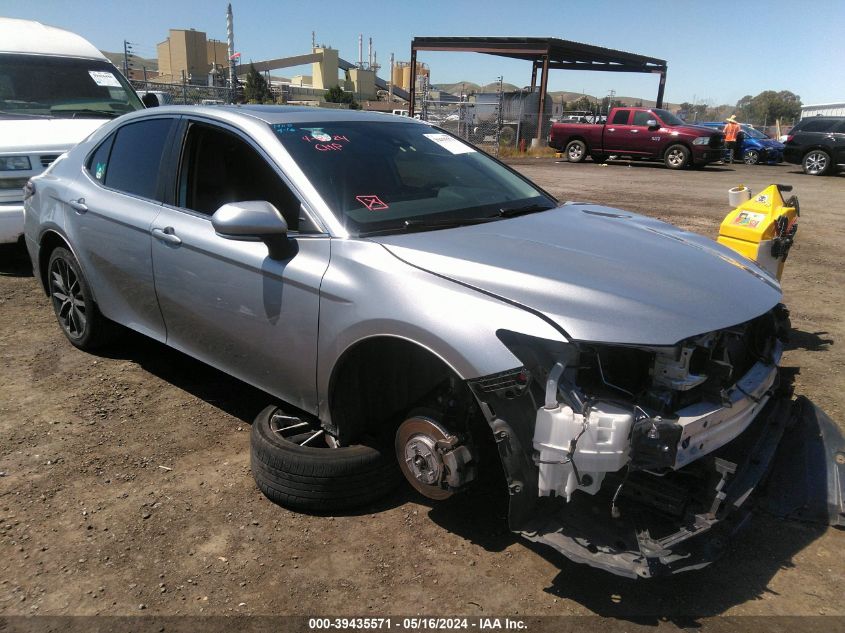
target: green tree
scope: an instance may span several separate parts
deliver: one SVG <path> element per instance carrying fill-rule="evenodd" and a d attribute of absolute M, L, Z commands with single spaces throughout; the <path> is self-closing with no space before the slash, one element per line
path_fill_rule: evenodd
<path fill-rule="evenodd" d="M 616 99 L 611 100 L 608 96 L 602 98 L 601 102 L 600 111 L 601 113 L 606 114 L 612 109 L 618 107 L 625 107 L 625 103 L 623 101 Z"/>
<path fill-rule="evenodd" d="M 565 108 L 566 111 L 593 111 L 595 107 L 593 102 L 587 96 L 581 96 L 576 100 L 566 103 Z"/>
<path fill-rule="evenodd" d="M 772 124 L 776 119 L 787 120 L 793 120 L 800 117 L 801 100 L 799 96 L 789 91 L 780 91 L 766 90 L 753 97 L 749 95 L 743 97 L 737 104 L 738 113 L 745 122 L 749 122 L 759 125 L 765 125 Z"/>
<path fill-rule="evenodd" d="M 265 78 L 257 71 L 251 62 L 250 68 L 247 74 L 244 89 L 244 99 L 249 103 L 264 103 L 273 101 L 272 94 Z"/>
<path fill-rule="evenodd" d="M 359 104 L 355 101 L 354 97 L 351 93 L 344 91 L 339 85 L 335 85 L 327 90 L 324 96 L 325 102 L 347 104 L 350 109 L 358 109 L 360 108 Z"/>

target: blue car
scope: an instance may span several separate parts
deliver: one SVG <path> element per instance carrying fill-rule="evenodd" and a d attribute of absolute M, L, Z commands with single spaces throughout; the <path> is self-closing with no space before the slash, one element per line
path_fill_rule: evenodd
<path fill-rule="evenodd" d="M 775 164 L 783 161 L 784 144 L 768 137 L 748 124 L 740 124 L 743 136 L 741 146 L 741 157 L 746 164 L 753 165 L 762 163 Z M 722 130 L 726 124 L 719 122 L 706 122 L 695 124 Z"/>

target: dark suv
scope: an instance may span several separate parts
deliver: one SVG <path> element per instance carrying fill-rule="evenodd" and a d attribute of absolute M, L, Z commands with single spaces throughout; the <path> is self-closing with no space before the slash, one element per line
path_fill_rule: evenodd
<path fill-rule="evenodd" d="M 845 117 L 823 117 L 819 116 L 800 120 L 791 131 L 786 140 L 784 152 L 784 159 L 788 162 L 802 165 L 804 172 L 811 175 L 821 175 L 833 172 L 836 167 L 845 166 Z"/>

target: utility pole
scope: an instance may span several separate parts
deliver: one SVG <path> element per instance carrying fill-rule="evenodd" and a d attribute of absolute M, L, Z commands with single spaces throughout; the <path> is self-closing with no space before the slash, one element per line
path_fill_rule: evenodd
<path fill-rule="evenodd" d="M 129 59 L 132 54 L 132 44 L 124 39 L 124 61 L 123 68 L 124 76 L 129 80 L 129 69 L 131 65 Z"/>

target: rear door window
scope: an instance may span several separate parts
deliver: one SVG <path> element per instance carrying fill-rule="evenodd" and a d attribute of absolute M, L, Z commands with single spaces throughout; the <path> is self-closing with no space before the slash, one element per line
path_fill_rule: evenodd
<path fill-rule="evenodd" d="M 628 123 L 629 118 L 630 110 L 617 110 L 614 114 L 612 121 L 613 125 L 614 124 L 624 125 Z"/>
<path fill-rule="evenodd" d="M 807 121 L 807 123 L 800 126 L 800 132 L 826 132 L 831 131 L 836 121 L 828 119 L 814 119 Z"/>
<path fill-rule="evenodd" d="M 160 165 L 175 120 L 171 118 L 159 118 L 128 124 L 120 128 L 116 133 L 105 169 L 105 185 L 112 189 L 149 199 L 162 201 L 159 189 Z"/>

